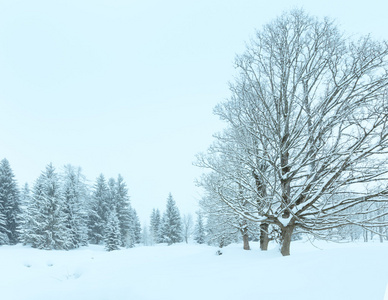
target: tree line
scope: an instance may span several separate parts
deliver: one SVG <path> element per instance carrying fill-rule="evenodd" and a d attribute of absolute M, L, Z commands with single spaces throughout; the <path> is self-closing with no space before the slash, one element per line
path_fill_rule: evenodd
<path fill-rule="evenodd" d="M 135 209 L 131 206 L 126 183 L 121 175 L 107 180 L 103 174 L 99 175 L 92 187 L 87 184 L 87 180 L 79 168 L 67 164 L 59 174 L 52 164 L 47 165 L 31 188 L 26 183 L 20 191 L 14 174 L 7 159 L 3 159 L 0 163 L 0 245 L 13 245 L 20 243 L 40 249 L 53 250 L 68 250 L 91 244 L 103 244 L 108 251 L 118 250 L 122 247 L 130 248 L 140 243 L 147 245 L 162 243 L 172 244 L 187 241 L 193 233 L 192 219 L 190 214 L 181 217 L 179 210 L 171 194 L 168 195 L 165 212 L 161 214 L 159 209 L 153 209 L 150 219 L 150 234 L 148 234 L 148 226 L 144 225 L 142 233 L 141 225 Z M 195 240 L 200 243 L 204 242 L 203 218 L 199 215 L 199 230 L 195 231 Z"/>

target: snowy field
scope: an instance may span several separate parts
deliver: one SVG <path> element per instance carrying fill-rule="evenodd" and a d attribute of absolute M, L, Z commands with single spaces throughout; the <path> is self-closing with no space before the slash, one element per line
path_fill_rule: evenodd
<path fill-rule="evenodd" d="M 1 300 L 77 300 L 129 299 L 134 300 L 148 299 L 157 300 L 170 299 L 189 300 L 246 299 L 315 300 L 320 299 L 383 300 L 388 280 L 388 243 L 372 243 L 340 244 L 316 242 L 314 247 L 308 242 L 292 242 L 292 256 L 282 258 L 275 246 L 267 252 L 260 252 L 257 244 L 253 242 L 251 251 L 243 251 L 241 245 L 232 245 L 222 249 L 223 255 L 216 255 L 217 248 L 204 245 L 182 244 L 169 246 L 139 247 L 111 252 L 104 251 L 103 247 L 93 246 L 70 251 L 44 251 L 21 246 L 0 246 L 0 282 Z"/>

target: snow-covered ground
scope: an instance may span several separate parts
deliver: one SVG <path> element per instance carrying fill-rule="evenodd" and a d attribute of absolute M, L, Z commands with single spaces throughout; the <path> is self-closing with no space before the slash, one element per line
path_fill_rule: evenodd
<path fill-rule="evenodd" d="M 316 242 L 314 247 L 308 242 L 292 242 L 291 256 L 282 258 L 274 244 L 272 249 L 262 253 L 256 243 L 251 244 L 253 251 L 242 251 L 242 245 L 232 245 L 222 249 L 223 255 L 216 255 L 217 248 L 204 245 L 186 244 L 167 246 L 140 247 L 111 252 L 104 251 L 103 247 L 92 246 L 70 251 L 44 251 L 21 246 L 0 246 L 0 300 L 77 300 L 129 299 L 133 300 L 150 299 L 156 300 L 193 299 L 197 300 L 242 299 L 316 300 L 320 299 L 383 300 L 388 280 L 388 243 L 370 243 L 340 244 Z"/>

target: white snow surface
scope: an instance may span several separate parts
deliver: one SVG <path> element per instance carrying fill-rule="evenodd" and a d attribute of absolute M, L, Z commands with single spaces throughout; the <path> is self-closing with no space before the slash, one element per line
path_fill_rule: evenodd
<path fill-rule="evenodd" d="M 137 300 L 148 299 L 157 300 L 170 299 L 200 300 L 233 299 L 281 299 L 316 300 L 320 299 L 383 300 L 388 281 L 388 243 L 359 243 L 339 244 L 317 241 L 314 246 L 307 241 L 298 241 L 291 244 L 292 256 L 282 257 L 275 244 L 268 252 L 260 252 L 258 243 L 251 243 L 252 251 L 244 251 L 240 243 L 221 249 L 222 255 L 215 255 L 218 248 L 205 245 L 187 244 L 179 244 L 170 246 L 160 245 L 149 247 L 139 247 L 117 251 L 107 252 L 101 246 L 92 246 L 70 251 L 51 251 L 39 250 L 20 245 L 0 247 L 0 288 L 2 300 L 60 300 L 64 299 L 81 300 L 117 300 L 126 299 Z"/>

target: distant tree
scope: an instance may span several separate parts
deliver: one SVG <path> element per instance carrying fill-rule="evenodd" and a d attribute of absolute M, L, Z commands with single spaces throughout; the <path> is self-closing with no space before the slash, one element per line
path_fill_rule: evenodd
<path fill-rule="evenodd" d="M 206 218 L 207 222 L 205 227 L 206 235 L 206 240 L 209 245 L 213 245 L 217 246 L 221 248 L 235 242 L 238 242 L 240 233 L 239 229 L 238 220 L 236 217 L 236 215 L 226 210 L 227 213 L 225 213 L 225 207 L 221 206 L 211 211 L 206 211 Z"/>
<path fill-rule="evenodd" d="M 4 158 L 0 163 L 0 215 L 4 215 L 3 216 L 5 224 L 0 226 L 0 235 L 6 233 L 7 235 L 7 239 L 9 244 L 16 244 L 18 241 L 18 226 L 19 216 L 21 212 L 19 206 L 19 192 L 15 178 L 13 172 L 7 159 Z M 5 226 L 2 231 L 1 226 Z"/>
<path fill-rule="evenodd" d="M 119 174 L 115 184 L 115 195 L 114 206 L 117 212 L 117 215 L 119 220 L 120 232 L 122 240 L 121 242 L 121 246 L 126 246 L 126 237 L 128 236 L 131 229 L 131 221 L 132 217 L 131 214 L 131 209 L 130 200 L 128 194 L 128 190 L 125 182 L 124 181 L 123 177 Z"/>
<path fill-rule="evenodd" d="M 169 245 L 183 241 L 182 240 L 182 224 L 179 210 L 176 205 L 175 201 L 170 193 L 167 199 L 166 211 L 164 212 L 161 224 L 161 240 Z"/>
<path fill-rule="evenodd" d="M 182 219 L 182 231 L 183 237 L 186 243 L 187 244 L 190 237 L 192 233 L 193 227 L 193 223 L 191 214 L 185 214 Z"/>
<path fill-rule="evenodd" d="M 119 221 L 117 215 L 117 211 L 116 213 L 115 209 L 109 213 L 107 223 L 104 230 L 104 239 L 105 249 L 108 251 L 119 250 L 120 248 L 119 249 L 121 242 L 120 230 Z"/>
<path fill-rule="evenodd" d="M 155 243 L 160 243 L 161 241 L 160 234 L 161 222 L 161 218 L 159 209 L 156 209 L 154 208 L 150 217 L 150 233 L 154 244 Z"/>
<path fill-rule="evenodd" d="M 205 238 L 206 236 L 204 223 L 202 214 L 199 210 L 197 213 L 197 217 L 195 226 L 194 235 L 194 240 L 199 244 L 204 244 L 205 242 Z"/>
<path fill-rule="evenodd" d="M 80 246 L 86 246 L 88 242 L 87 212 L 87 206 L 88 190 L 85 181 L 85 179 L 81 172 L 81 168 L 76 168 L 70 165 L 66 165 L 64 169 L 64 174 L 62 175 L 64 208 L 65 220 L 64 224 L 68 230 L 69 235 L 68 236 L 69 240 L 68 243 L 70 248 L 77 248 Z"/>
<path fill-rule="evenodd" d="M 61 189 L 58 176 L 52 164 L 49 164 L 39 177 L 35 183 L 31 202 L 28 208 L 30 220 L 26 220 L 31 226 L 25 234 L 24 243 L 30 244 L 35 248 L 51 250 L 52 249 L 67 249 L 71 246 L 68 244 L 69 238 L 69 230 L 65 227 L 66 219 L 64 212 L 63 197 L 61 193 Z"/>
<path fill-rule="evenodd" d="M 132 207 L 130 211 L 132 226 L 131 225 L 132 229 L 134 235 L 135 243 L 140 243 L 141 241 L 141 226 L 136 210 L 133 208 Z"/>
<path fill-rule="evenodd" d="M 95 244 L 99 244 L 103 241 L 104 237 L 104 229 L 107 222 L 108 214 L 110 213 L 109 200 L 108 187 L 104 176 L 102 173 L 97 179 L 93 189 L 92 197 L 90 203 L 88 214 L 89 214 L 88 222 L 89 234 L 89 239 L 90 243 Z"/>
<path fill-rule="evenodd" d="M 153 241 L 151 235 L 149 233 L 148 226 L 146 225 L 144 225 L 142 231 L 141 238 L 141 242 L 144 246 L 148 246 L 152 245 Z"/>

